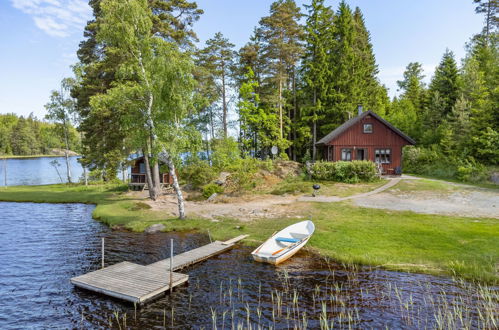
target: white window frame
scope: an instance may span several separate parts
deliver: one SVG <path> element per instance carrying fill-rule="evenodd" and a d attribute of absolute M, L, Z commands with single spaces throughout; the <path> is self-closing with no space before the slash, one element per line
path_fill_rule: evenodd
<path fill-rule="evenodd" d="M 371 123 L 364 123 L 363 126 L 363 133 L 368 134 L 372 134 L 373 132 L 373 124 Z M 370 131 L 366 131 L 366 127 L 370 127 Z"/>
<path fill-rule="evenodd" d="M 375 149 L 375 161 L 376 163 L 385 164 L 391 164 L 392 156 L 391 149 L 389 148 L 378 148 L 380 149 Z"/>
<path fill-rule="evenodd" d="M 352 148 L 342 148 L 341 151 L 341 160 L 344 161 L 351 161 L 352 159 Z M 348 159 L 345 158 L 348 158 L 343 156 L 346 155 L 347 155 L 348 153 L 349 155 Z"/>

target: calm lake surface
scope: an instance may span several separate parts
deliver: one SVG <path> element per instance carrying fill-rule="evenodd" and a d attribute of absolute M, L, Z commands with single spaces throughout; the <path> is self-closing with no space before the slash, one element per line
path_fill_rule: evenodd
<path fill-rule="evenodd" d="M 253 262 L 246 247 L 237 247 L 228 252 L 182 270 L 190 275 L 189 284 L 176 288 L 174 292 L 141 308 L 110 298 L 72 287 L 69 278 L 100 268 L 100 237 L 106 237 L 106 264 L 110 265 L 125 260 L 142 264 L 148 264 L 170 256 L 168 248 L 170 238 L 174 238 L 175 254 L 209 243 L 207 235 L 191 233 L 173 233 L 141 234 L 112 230 L 91 218 L 93 206 L 81 204 L 0 203 L 0 269 L 0 329 L 27 328 L 156 328 L 201 329 L 242 327 L 289 328 L 298 327 L 319 328 L 327 323 L 329 327 L 342 328 L 407 328 L 436 327 L 444 319 L 446 311 L 453 308 L 462 311 L 463 322 L 474 327 L 484 326 L 476 309 L 482 304 L 478 290 L 474 287 L 456 283 L 446 278 L 365 268 L 346 268 L 304 251 L 279 267 Z M 497 300 L 493 300 L 480 312 L 485 315 L 497 315 L 499 308 Z"/>
<path fill-rule="evenodd" d="M 5 186 L 5 180 L 4 175 L 5 163 L 7 166 L 7 186 L 20 185 L 33 185 L 54 184 L 61 183 L 61 178 L 65 184 L 67 180 L 65 157 L 38 157 L 36 158 L 0 159 L 0 186 Z M 70 157 L 71 176 L 73 182 L 78 182 L 83 173 L 83 167 L 77 162 L 78 156 Z M 55 160 L 59 163 L 58 169 L 61 177 L 60 179 L 55 168 L 49 163 Z"/>

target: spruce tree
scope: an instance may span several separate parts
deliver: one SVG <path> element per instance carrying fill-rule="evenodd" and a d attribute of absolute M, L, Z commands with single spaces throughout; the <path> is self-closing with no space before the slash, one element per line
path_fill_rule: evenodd
<path fill-rule="evenodd" d="M 333 44 L 333 27 L 332 22 L 334 14 L 330 7 L 326 7 L 323 0 L 313 0 L 309 6 L 304 6 L 308 9 L 308 13 L 305 28 L 305 54 L 302 63 L 302 74 L 304 82 L 304 90 L 306 103 L 303 109 L 301 118 L 307 124 L 311 123 L 311 130 L 312 160 L 316 159 L 317 126 L 322 124 L 325 119 L 324 109 L 327 104 L 328 93 L 331 91 L 332 76 L 330 71 L 331 67 L 328 61 L 328 54 Z"/>
<path fill-rule="evenodd" d="M 436 93 L 438 94 L 442 104 L 441 108 L 433 108 L 433 111 L 438 111 L 433 116 L 444 119 L 449 115 L 459 96 L 460 90 L 460 79 L 458 69 L 453 52 L 446 50 L 440 63 L 437 67 L 434 75 L 431 81 L 429 88 L 430 97 Z"/>

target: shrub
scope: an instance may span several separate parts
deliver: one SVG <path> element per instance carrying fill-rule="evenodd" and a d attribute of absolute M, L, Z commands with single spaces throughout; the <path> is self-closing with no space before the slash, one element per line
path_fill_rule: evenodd
<path fill-rule="evenodd" d="M 181 178 L 187 182 L 191 184 L 196 188 L 200 187 L 207 184 L 216 179 L 217 175 L 217 171 L 205 161 L 197 159 L 186 165 L 182 167 L 181 172 Z"/>
<path fill-rule="evenodd" d="M 234 164 L 239 162 L 241 160 L 239 148 L 237 141 L 234 138 L 230 137 L 225 139 L 218 139 L 213 141 L 213 152 L 211 156 L 212 164 L 215 167 L 219 169 L 224 169 Z"/>
<path fill-rule="evenodd" d="M 331 162 L 322 161 L 314 163 L 311 167 L 311 175 L 313 179 L 318 180 L 344 182 L 349 183 L 366 182 L 370 182 L 376 180 L 377 176 L 377 171 L 375 163 L 368 161 L 345 161 Z"/>
<path fill-rule="evenodd" d="M 223 187 L 220 186 L 214 183 L 211 183 L 204 185 L 202 189 L 202 193 L 203 197 L 208 198 L 215 193 L 221 193 L 224 191 Z"/>
<path fill-rule="evenodd" d="M 455 156 L 448 156 L 442 153 L 435 145 L 427 148 L 423 147 L 408 147 L 404 148 L 403 154 L 404 170 L 410 173 L 425 175 L 446 179 L 455 179 L 466 182 L 473 182 L 486 181 L 486 168 L 471 157 L 466 158 Z"/>

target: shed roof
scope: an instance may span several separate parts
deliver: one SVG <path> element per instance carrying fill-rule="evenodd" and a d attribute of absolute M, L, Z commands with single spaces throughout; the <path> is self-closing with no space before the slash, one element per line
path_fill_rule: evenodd
<path fill-rule="evenodd" d="M 317 142 L 316 145 L 322 145 L 327 143 L 331 141 L 336 138 L 352 126 L 368 115 L 371 115 L 378 120 L 384 124 L 393 131 L 411 144 L 417 144 L 414 140 L 392 125 L 387 121 L 372 111 L 369 110 L 364 112 L 360 115 L 352 118 L 347 121 L 332 131 Z"/>

